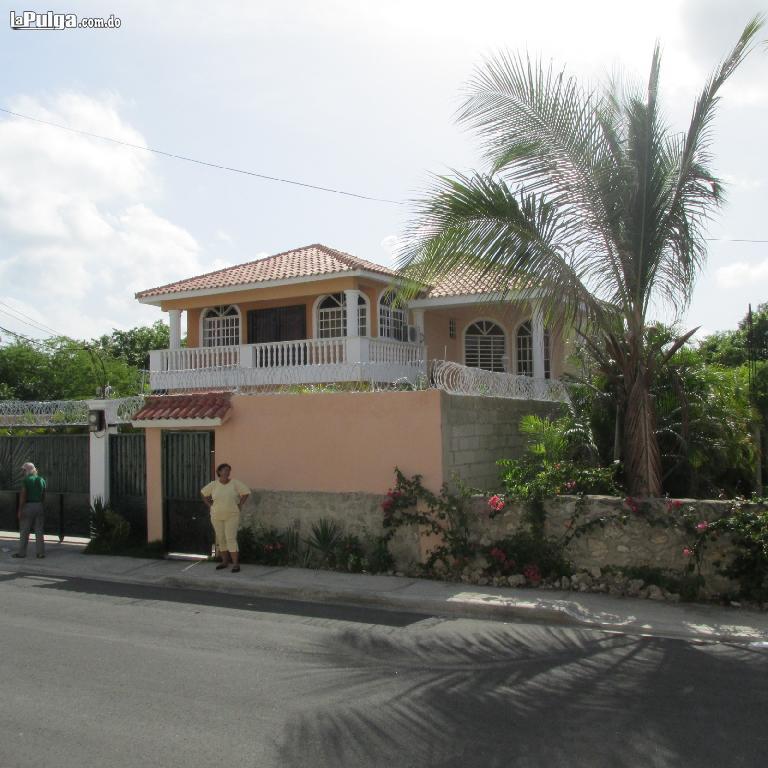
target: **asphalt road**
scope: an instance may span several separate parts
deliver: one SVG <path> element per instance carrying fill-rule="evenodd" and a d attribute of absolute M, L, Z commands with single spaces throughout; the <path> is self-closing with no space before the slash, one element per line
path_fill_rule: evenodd
<path fill-rule="evenodd" d="M 452 619 L 176 590 L 128 586 L 73 579 L 58 580 L 22 575 L 0 575 L 0 658 L 3 694 L 0 709 L 0 768 L 88 768 L 234 766 L 308 768 L 460 766 L 636 768 L 765 766 L 768 762 L 768 652 L 747 646 L 635 636 L 569 628 Z"/>

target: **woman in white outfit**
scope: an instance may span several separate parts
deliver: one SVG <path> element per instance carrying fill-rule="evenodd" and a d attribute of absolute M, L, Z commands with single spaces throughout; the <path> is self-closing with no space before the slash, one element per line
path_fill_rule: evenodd
<path fill-rule="evenodd" d="M 211 511 L 211 521 L 214 529 L 217 547 L 223 560 L 216 566 L 217 570 L 224 569 L 232 562 L 232 572 L 240 572 L 237 533 L 239 526 L 241 508 L 250 494 L 250 488 L 243 483 L 231 477 L 231 465 L 224 463 L 218 466 L 216 470 L 217 478 L 201 489 L 201 494 L 205 503 Z"/>

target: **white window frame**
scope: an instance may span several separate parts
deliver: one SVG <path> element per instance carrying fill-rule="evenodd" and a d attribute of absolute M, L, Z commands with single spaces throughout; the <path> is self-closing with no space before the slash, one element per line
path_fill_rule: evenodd
<path fill-rule="evenodd" d="M 505 363 L 507 359 L 507 333 L 502 324 L 493 318 L 476 318 L 467 324 L 462 333 L 464 360 L 464 364 L 468 367 L 474 367 L 495 372 L 506 372 Z M 478 334 L 470 333 L 470 329 L 476 326 L 480 329 L 480 324 L 486 324 L 498 328 L 501 332 L 500 334 L 482 333 Z M 476 361 L 471 360 L 468 354 L 468 339 L 477 340 L 478 347 L 476 353 Z M 481 350 L 481 342 L 484 338 L 488 340 L 489 350 Z M 484 356 L 489 359 L 491 367 L 481 366 Z"/>
<path fill-rule="evenodd" d="M 314 338 L 336 338 L 347 335 L 346 313 L 345 310 L 346 295 L 343 291 L 332 294 L 325 294 L 317 297 L 313 306 L 313 330 Z M 334 311 L 332 310 L 321 310 L 321 305 L 327 298 L 333 298 L 338 302 L 338 296 L 341 296 L 341 303 L 338 308 L 342 310 L 341 317 L 341 326 L 342 333 L 338 335 L 323 335 L 321 331 L 321 311 Z M 360 336 L 369 336 L 370 301 L 364 292 L 359 291 L 358 296 L 358 332 Z"/>
<path fill-rule="evenodd" d="M 204 347 L 227 346 L 232 346 L 241 344 L 242 325 L 240 308 L 236 305 L 220 305 L 213 307 L 208 307 L 202 310 L 200 317 L 200 346 Z M 209 330 L 209 325 L 214 327 L 216 331 Z M 235 314 L 230 313 L 233 309 Z"/>
<path fill-rule="evenodd" d="M 533 327 L 532 320 L 530 318 L 521 322 L 515 330 L 515 372 L 519 375 L 534 376 L 533 368 L 534 364 L 533 345 Z M 551 335 L 549 329 L 545 327 L 544 331 L 543 348 L 544 377 L 547 379 L 551 378 Z M 527 325 L 529 343 L 528 356 L 529 368 L 521 370 L 521 361 L 520 339 L 520 332 Z"/>
<path fill-rule="evenodd" d="M 408 341 L 408 314 L 407 309 L 398 307 L 391 307 L 395 294 L 391 289 L 387 289 L 380 294 L 378 298 L 378 336 L 381 338 L 387 338 L 399 341 Z"/>

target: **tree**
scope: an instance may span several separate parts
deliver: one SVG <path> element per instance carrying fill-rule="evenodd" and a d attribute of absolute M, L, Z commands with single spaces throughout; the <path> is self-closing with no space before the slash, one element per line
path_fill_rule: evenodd
<path fill-rule="evenodd" d="M 102 335 L 98 341 L 98 346 L 112 356 L 124 359 L 130 366 L 146 371 L 149 367 L 149 351 L 157 349 L 167 349 L 170 344 L 169 327 L 159 319 L 151 326 L 137 327 L 126 331 L 114 330 L 111 335 Z"/>
<path fill-rule="evenodd" d="M 109 384 L 113 396 L 125 396 L 135 394 L 139 391 L 141 383 L 140 372 L 124 360 L 104 353 L 91 343 L 77 341 L 64 337 L 57 337 L 41 342 L 35 342 L 19 338 L 15 343 L 0 348 L 0 394 L 2 398 L 35 401 L 95 398 Z"/>
<path fill-rule="evenodd" d="M 481 273 L 499 291 L 539 302 L 545 317 L 588 320 L 588 330 L 603 339 L 594 352 L 607 349 L 602 364 L 620 369 L 623 419 L 623 456 L 628 487 L 632 495 L 661 495 L 661 460 L 651 391 L 656 372 L 694 332 L 683 334 L 664 347 L 646 330 L 650 305 L 661 298 L 682 313 L 690 298 L 692 287 L 706 255 L 704 227 L 709 215 L 722 201 L 722 186 L 710 168 L 709 143 L 720 89 L 752 49 L 763 18 L 756 17 L 748 23 L 735 47 L 709 78 L 695 104 L 686 134 L 674 134 L 663 120 L 659 103 L 660 49 L 655 47 L 646 92 L 614 83 L 602 89 L 585 90 L 574 79 L 523 56 L 499 55 L 477 71 L 458 119 L 483 138 L 491 168 L 488 173 L 439 177 L 429 195 L 417 202 L 416 216 L 408 231 L 400 265 L 410 284 L 406 294 L 437 278 L 463 269 Z"/>
<path fill-rule="evenodd" d="M 763 361 L 768 360 L 768 303 L 763 303 L 752 313 L 751 324 L 749 313 L 740 321 L 736 330 L 717 333 L 704 338 L 699 344 L 698 348 L 707 362 L 730 367 L 745 364 L 749 361 L 749 353 L 751 347 L 756 361 Z"/>

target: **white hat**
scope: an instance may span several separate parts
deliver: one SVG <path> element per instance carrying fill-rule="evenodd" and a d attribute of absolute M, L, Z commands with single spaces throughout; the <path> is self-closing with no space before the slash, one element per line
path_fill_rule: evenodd
<path fill-rule="evenodd" d="M 21 469 L 27 473 L 33 473 L 37 472 L 35 465 L 31 462 L 26 462 L 22 465 Z"/>

